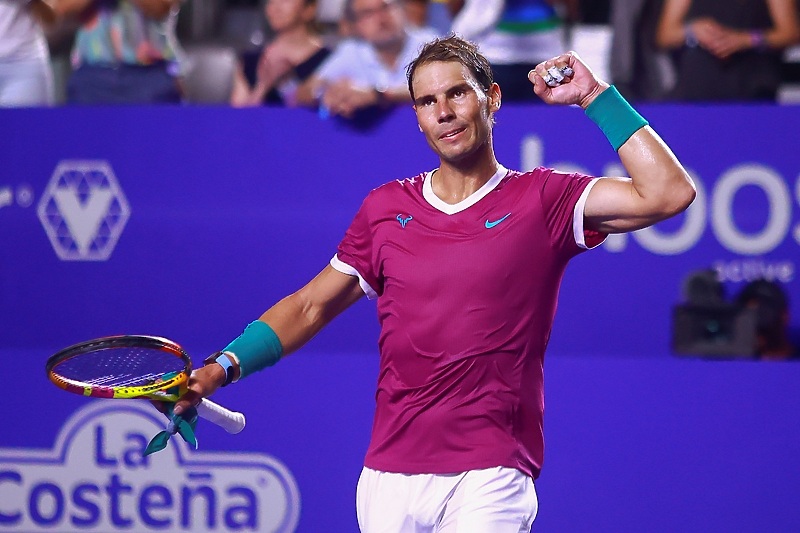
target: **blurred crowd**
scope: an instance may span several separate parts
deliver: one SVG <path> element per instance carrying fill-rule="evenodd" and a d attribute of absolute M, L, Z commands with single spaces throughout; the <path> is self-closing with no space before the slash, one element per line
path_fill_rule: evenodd
<path fill-rule="evenodd" d="M 538 63 L 572 48 L 633 101 L 792 101 L 781 97 L 781 88 L 800 84 L 796 44 L 800 43 L 797 0 L 198 0 L 0 0 L 0 107 L 66 104 L 210 103 L 245 107 L 271 105 L 312 108 L 322 115 L 352 118 L 409 101 L 404 69 L 424 41 L 453 32 L 476 42 L 491 64 L 506 101 L 537 101 L 526 74 Z"/>

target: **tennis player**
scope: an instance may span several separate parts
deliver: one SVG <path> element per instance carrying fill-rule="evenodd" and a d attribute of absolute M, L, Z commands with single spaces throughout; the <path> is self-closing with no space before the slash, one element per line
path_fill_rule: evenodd
<path fill-rule="evenodd" d="M 539 167 L 526 173 L 507 169 L 497 161 L 493 148 L 493 120 L 501 105 L 501 88 L 494 83 L 490 66 L 474 45 L 455 36 L 429 42 L 408 68 L 408 83 L 419 128 L 440 160 L 438 169 L 378 187 L 367 196 L 328 266 L 302 289 L 278 302 L 193 375 L 189 391 L 175 407 L 178 412 L 225 385 L 248 376 L 298 349 L 335 317 L 364 295 L 378 300 L 380 365 L 373 430 L 356 496 L 359 526 L 363 532 L 515 533 L 529 530 L 539 508 L 533 480 L 539 475 L 543 457 L 543 359 L 554 316 L 559 286 L 568 260 L 602 242 L 607 234 L 641 229 L 686 210 L 696 195 L 692 180 L 668 147 L 615 89 L 596 77 L 574 52 L 540 63 L 528 76 L 534 90 L 547 104 L 578 105 L 596 122 L 616 150 L 631 178 L 597 178 Z"/>

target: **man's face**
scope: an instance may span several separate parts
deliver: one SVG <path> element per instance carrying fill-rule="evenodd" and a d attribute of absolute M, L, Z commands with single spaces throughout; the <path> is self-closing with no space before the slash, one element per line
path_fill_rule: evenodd
<path fill-rule="evenodd" d="M 404 15 L 398 0 L 353 0 L 352 6 L 353 18 L 353 26 L 357 35 L 377 48 L 381 48 L 393 46 L 403 42 L 405 23 Z"/>
<path fill-rule="evenodd" d="M 426 63 L 416 69 L 412 83 L 414 91 L 414 107 L 419 125 L 428 143 L 442 161 L 456 162 L 475 154 L 482 148 L 491 149 L 492 115 L 500 103 L 500 89 L 494 83 L 486 94 L 467 67 L 456 61 Z"/>

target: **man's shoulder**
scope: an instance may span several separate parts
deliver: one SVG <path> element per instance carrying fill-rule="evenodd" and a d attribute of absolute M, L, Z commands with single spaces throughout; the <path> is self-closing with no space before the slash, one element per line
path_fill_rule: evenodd
<path fill-rule="evenodd" d="M 554 169 L 540 166 L 526 171 L 514 170 L 509 170 L 505 180 L 518 180 L 530 182 L 534 182 L 539 180 L 544 179 L 552 173 Z"/>
<path fill-rule="evenodd" d="M 414 176 L 392 180 L 377 187 L 368 194 L 364 202 L 374 205 L 383 204 L 387 202 L 396 202 L 402 198 L 412 197 L 421 195 L 422 188 L 426 174 L 428 174 L 423 172 Z"/>

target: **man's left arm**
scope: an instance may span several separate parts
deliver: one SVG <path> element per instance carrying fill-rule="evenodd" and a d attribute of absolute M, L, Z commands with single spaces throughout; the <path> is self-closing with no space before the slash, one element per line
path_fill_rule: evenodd
<path fill-rule="evenodd" d="M 616 150 L 630 178 L 603 178 L 596 183 L 589 193 L 584 209 L 586 228 L 605 233 L 624 233 L 647 227 L 684 211 L 695 198 L 696 191 L 691 178 L 667 145 L 627 103 L 613 87 L 598 79 L 576 54 L 569 53 L 539 64 L 529 77 L 534 84 L 534 91 L 546 102 L 551 104 L 580 105 L 601 128 Z M 557 69 L 562 72 L 567 66 L 574 71 L 573 76 L 564 76 L 560 83 L 555 83 L 547 69 Z M 548 86 L 544 78 L 549 79 L 555 86 Z"/>
<path fill-rule="evenodd" d="M 647 227 L 678 214 L 686 209 L 695 198 L 696 192 L 691 178 L 670 149 L 651 127 L 645 126 L 634 133 L 618 150 L 619 157 L 631 178 L 605 178 L 597 182 L 588 195 L 584 211 L 586 227 L 605 233 L 624 233 Z"/>

